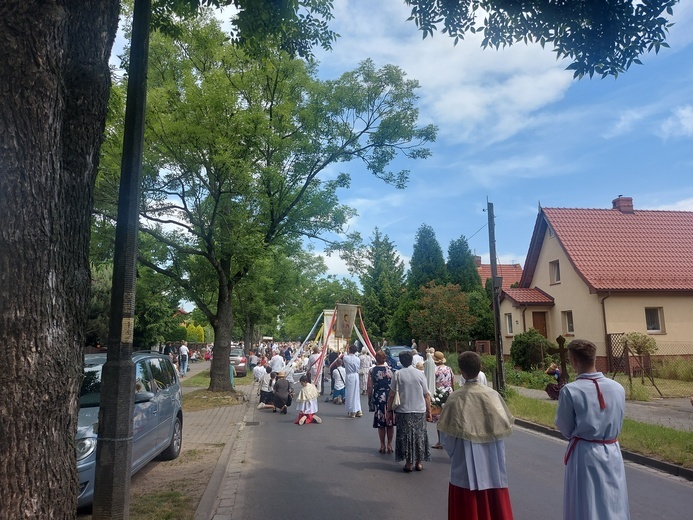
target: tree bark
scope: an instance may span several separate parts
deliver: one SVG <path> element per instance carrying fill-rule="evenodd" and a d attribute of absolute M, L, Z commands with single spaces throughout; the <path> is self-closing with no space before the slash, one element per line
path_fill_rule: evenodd
<path fill-rule="evenodd" d="M 253 346 L 253 335 L 254 325 L 252 321 L 249 316 L 246 316 L 246 321 L 244 329 L 244 350 L 247 355 L 252 348 Z"/>
<path fill-rule="evenodd" d="M 231 290 L 227 285 L 221 284 L 218 298 L 216 319 L 213 325 L 214 329 L 215 337 L 212 362 L 210 369 L 210 385 L 209 390 L 219 392 L 232 390 L 229 374 L 229 358 L 231 346 L 231 337 L 233 326 L 233 313 L 231 301 Z"/>
<path fill-rule="evenodd" d="M 92 195 L 105 119 L 110 85 L 108 60 L 117 28 L 119 4 L 117 0 L 70 2 L 26 0 L 11 0 L 0 3 L 0 214 L 0 362 L 0 488 L 2 492 L 2 514 L 4 518 L 74 518 L 78 491 L 74 447 L 78 406 L 77 395 L 82 376 L 82 354 L 89 301 L 89 238 Z"/>

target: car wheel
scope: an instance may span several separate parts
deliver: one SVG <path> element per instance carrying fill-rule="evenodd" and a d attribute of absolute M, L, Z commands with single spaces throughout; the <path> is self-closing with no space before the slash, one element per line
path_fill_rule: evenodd
<path fill-rule="evenodd" d="M 180 453 L 182 445 L 182 423 L 181 418 L 177 416 L 175 419 L 173 426 L 173 431 L 171 437 L 170 443 L 166 449 L 160 454 L 159 459 L 164 460 L 172 460 L 178 457 Z"/>

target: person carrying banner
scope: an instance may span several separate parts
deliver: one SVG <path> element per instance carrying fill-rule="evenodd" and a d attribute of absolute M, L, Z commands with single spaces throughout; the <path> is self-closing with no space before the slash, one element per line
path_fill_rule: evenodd
<path fill-rule="evenodd" d="M 308 367 L 307 371 L 309 375 L 309 381 L 320 391 L 322 383 L 322 372 L 321 367 L 319 363 L 321 356 L 320 348 L 317 344 L 313 348 L 312 352 L 308 359 Z"/>

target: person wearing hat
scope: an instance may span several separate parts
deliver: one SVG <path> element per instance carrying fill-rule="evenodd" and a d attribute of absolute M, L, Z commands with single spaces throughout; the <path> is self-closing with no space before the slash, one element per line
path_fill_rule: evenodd
<path fill-rule="evenodd" d="M 435 351 L 432 357 L 435 365 L 435 375 L 434 392 L 439 389 L 440 389 L 449 394 L 453 392 L 454 388 L 454 372 L 450 367 L 446 365 L 446 359 L 443 353 L 439 351 Z M 442 449 L 443 447 L 440 441 L 440 432 L 437 430 L 438 438 L 438 442 L 431 448 L 438 449 Z M 440 418 L 440 414 L 433 414 L 433 422 L 437 423 Z"/>
<path fill-rule="evenodd" d="M 273 402 L 274 406 L 274 413 L 279 409 L 280 413 L 285 414 L 287 413 L 287 408 L 289 403 L 290 385 L 289 381 L 286 378 L 286 374 L 284 371 L 280 371 L 277 375 L 277 377 L 274 388 L 274 398 Z"/>

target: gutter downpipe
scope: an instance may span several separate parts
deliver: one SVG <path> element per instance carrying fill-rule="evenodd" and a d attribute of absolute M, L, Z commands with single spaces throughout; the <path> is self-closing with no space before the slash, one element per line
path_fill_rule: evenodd
<path fill-rule="evenodd" d="M 525 313 L 527 311 L 528 307 L 525 303 L 524 308 L 522 311 L 523 327 L 523 332 L 527 332 L 526 324 L 526 320 Z"/>
<path fill-rule="evenodd" d="M 604 330 L 605 348 L 606 349 L 608 342 L 608 334 L 606 317 L 605 304 L 605 300 L 611 296 L 611 292 L 609 290 L 608 294 L 601 299 L 600 302 L 602 309 L 603 326 Z M 607 351 L 607 360 L 609 360 L 609 354 Z"/>

